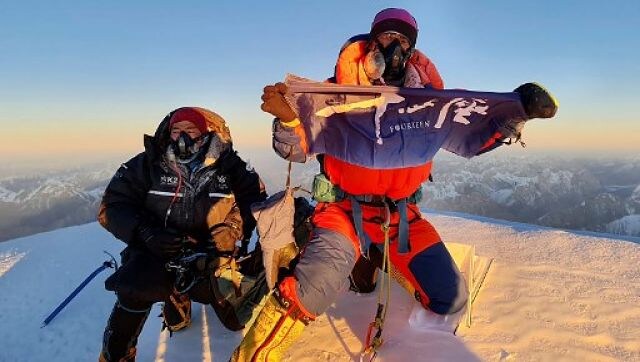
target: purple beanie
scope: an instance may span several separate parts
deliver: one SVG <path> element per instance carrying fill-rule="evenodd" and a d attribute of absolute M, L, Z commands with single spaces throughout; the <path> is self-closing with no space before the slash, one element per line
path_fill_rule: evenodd
<path fill-rule="evenodd" d="M 372 23 L 370 34 L 371 38 L 374 39 L 380 34 L 387 31 L 395 31 L 406 36 L 410 40 L 412 47 L 415 46 L 417 38 L 418 28 L 415 18 L 406 10 L 398 8 L 387 8 L 377 13 Z"/>

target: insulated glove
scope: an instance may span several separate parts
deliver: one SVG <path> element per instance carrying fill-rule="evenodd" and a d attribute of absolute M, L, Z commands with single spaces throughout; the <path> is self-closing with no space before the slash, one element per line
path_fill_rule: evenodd
<path fill-rule="evenodd" d="M 225 225 L 215 228 L 211 233 L 213 242 L 217 250 L 222 253 L 231 253 L 235 251 L 236 243 L 240 236 L 240 230 L 232 226 Z"/>
<path fill-rule="evenodd" d="M 185 241 L 185 237 L 179 234 L 174 229 L 162 229 L 145 225 L 144 225 L 138 229 L 138 235 L 150 252 L 159 258 L 168 259 L 177 255 L 180 251 Z"/>
<path fill-rule="evenodd" d="M 557 99 L 546 89 L 538 83 L 524 83 L 513 91 L 519 94 L 523 107 L 529 119 L 538 118 L 551 118 L 555 116 L 559 105 Z"/>
<path fill-rule="evenodd" d="M 270 113 L 281 121 L 286 123 L 292 121 L 297 118 L 296 113 L 291 109 L 284 96 L 287 91 L 287 86 L 283 83 L 280 82 L 273 85 L 266 86 L 263 90 L 261 109 L 265 112 Z"/>

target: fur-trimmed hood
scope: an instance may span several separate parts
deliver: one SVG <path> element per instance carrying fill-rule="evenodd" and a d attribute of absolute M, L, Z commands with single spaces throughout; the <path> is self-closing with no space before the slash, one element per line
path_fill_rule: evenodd
<path fill-rule="evenodd" d="M 232 149 L 232 141 L 229 129 L 225 121 L 221 116 L 214 112 L 200 107 L 182 107 L 172 111 L 164 117 L 158 126 L 153 136 L 147 135 L 144 136 L 144 144 L 145 150 L 152 160 L 156 160 L 163 155 L 167 155 L 171 159 L 173 154 L 168 146 L 170 143 L 170 135 L 169 122 L 172 115 L 178 110 L 182 108 L 190 108 L 202 114 L 206 119 L 211 140 L 205 158 L 204 165 L 207 166 L 214 164 L 224 152 Z"/>

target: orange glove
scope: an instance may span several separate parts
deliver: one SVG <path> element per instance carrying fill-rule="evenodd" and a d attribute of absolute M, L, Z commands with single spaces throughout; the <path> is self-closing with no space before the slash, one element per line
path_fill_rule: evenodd
<path fill-rule="evenodd" d="M 296 113 L 291 109 L 284 96 L 287 91 L 287 86 L 283 83 L 280 82 L 273 85 L 266 86 L 263 91 L 261 109 L 265 112 L 270 113 L 281 121 L 287 123 L 292 121 L 297 118 Z"/>

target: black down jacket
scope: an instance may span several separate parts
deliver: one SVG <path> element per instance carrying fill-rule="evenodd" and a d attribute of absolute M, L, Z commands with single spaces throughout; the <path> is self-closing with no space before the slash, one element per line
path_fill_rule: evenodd
<path fill-rule="evenodd" d="M 257 173 L 244 162 L 233 149 L 231 142 L 224 142 L 215 132 L 210 132 L 210 140 L 203 164 L 194 170 L 175 162 L 169 143 L 169 131 L 168 126 L 169 114 L 159 125 L 154 136 L 145 135 L 144 141 L 145 151 L 120 166 L 105 190 L 98 217 L 99 223 L 116 237 L 131 246 L 142 246 L 136 231 L 142 225 L 170 228 L 201 242 L 211 240 L 211 233 L 230 232 L 237 241 L 244 235 L 248 238 L 256 225 L 250 210 L 250 204 L 266 199 L 266 194 Z"/>

